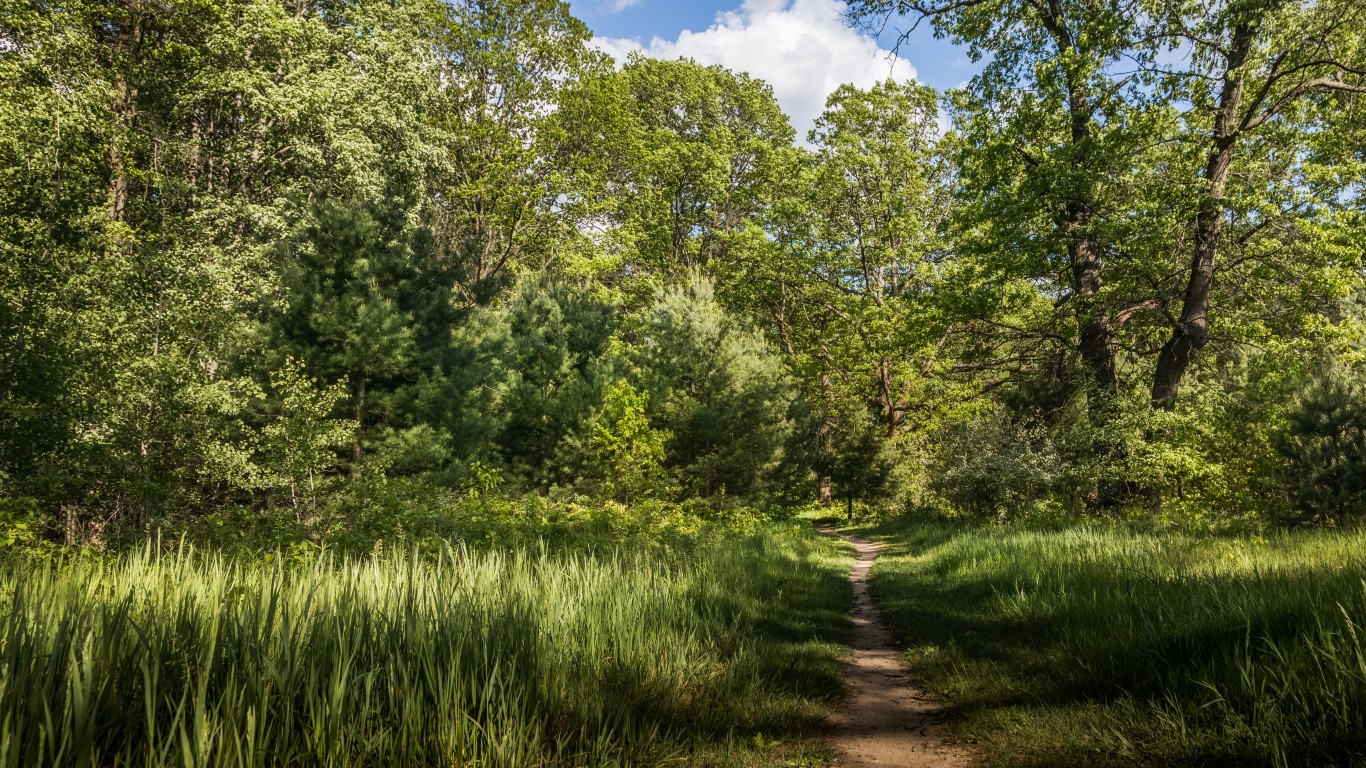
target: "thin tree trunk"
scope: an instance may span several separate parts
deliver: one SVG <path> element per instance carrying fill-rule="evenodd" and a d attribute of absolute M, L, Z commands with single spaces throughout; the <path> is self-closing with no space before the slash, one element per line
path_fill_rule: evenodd
<path fill-rule="evenodd" d="M 122 143 L 130 133 L 137 114 L 137 88 L 129 80 L 128 69 L 135 58 L 143 38 L 143 9 L 141 3 L 135 2 L 127 6 L 127 26 L 113 28 L 109 42 L 114 73 L 114 128 L 108 147 L 109 177 L 108 188 L 110 221 L 118 223 L 125 221 L 130 185 L 127 160 Z"/>
<path fill-rule="evenodd" d="M 1227 67 L 1211 139 L 1211 149 L 1204 175 L 1206 191 L 1196 215 L 1196 236 L 1180 318 L 1160 353 L 1155 371 L 1151 396 L 1154 408 L 1170 410 L 1175 407 L 1181 383 L 1194 357 L 1208 342 L 1208 317 L 1218 246 L 1224 219 L 1224 198 L 1230 168 L 1241 129 L 1238 121 L 1244 86 L 1243 67 L 1250 53 L 1254 30 L 1250 24 L 1241 24 L 1233 31 Z"/>
<path fill-rule="evenodd" d="M 363 456 L 363 447 L 361 439 L 363 424 L 366 389 L 366 379 L 364 374 L 356 374 L 356 400 L 354 412 L 356 423 L 356 429 L 352 449 L 352 459 L 351 476 L 357 478 L 360 474 L 361 464 Z"/>

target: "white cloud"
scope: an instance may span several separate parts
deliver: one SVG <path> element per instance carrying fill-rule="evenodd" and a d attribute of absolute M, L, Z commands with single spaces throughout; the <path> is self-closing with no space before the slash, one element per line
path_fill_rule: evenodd
<path fill-rule="evenodd" d="M 610 0 L 607 4 L 608 10 L 612 13 L 618 13 L 639 4 L 640 0 Z"/>
<path fill-rule="evenodd" d="M 685 29 L 675 41 L 654 37 L 647 46 L 633 39 L 595 38 L 595 45 L 620 61 L 633 50 L 661 60 L 688 57 L 704 64 L 719 64 L 737 72 L 746 72 L 771 84 L 777 98 L 802 140 L 824 108 L 825 98 L 840 85 L 848 82 L 864 88 L 891 77 L 901 81 L 914 78 L 917 72 L 910 63 L 881 48 L 875 40 L 850 27 L 844 20 L 845 4 L 836 0 L 745 0 L 738 9 L 718 14 L 713 25 L 701 33 Z"/>

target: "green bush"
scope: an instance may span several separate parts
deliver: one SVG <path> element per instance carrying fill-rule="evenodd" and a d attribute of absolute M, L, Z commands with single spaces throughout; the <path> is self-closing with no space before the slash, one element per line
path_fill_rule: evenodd
<path fill-rule="evenodd" d="M 1064 456 L 1047 431 L 1039 427 L 1027 427 L 1013 423 L 1004 411 L 994 410 L 970 421 L 959 422 L 945 429 L 930 475 L 929 488 L 956 510 L 977 517 L 1006 517 L 1046 502 L 1060 489 L 1068 473 Z"/>
<path fill-rule="evenodd" d="M 1287 461 L 1287 485 L 1297 505 L 1304 514 L 1318 520 L 1338 520 L 1366 515 L 1366 386 L 1353 371 L 1325 364 L 1309 381 L 1294 400 L 1287 415 L 1287 427 L 1276 441 L 1277 448 Z"/>

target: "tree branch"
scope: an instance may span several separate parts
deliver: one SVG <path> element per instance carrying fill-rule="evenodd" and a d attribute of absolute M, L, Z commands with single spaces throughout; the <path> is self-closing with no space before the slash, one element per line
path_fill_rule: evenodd
<path fill-rule="evenodd" d="M 1285 95 L 1259 114 L 1249 114 L 1240 127 L 1241 131 L 1254 129 L 1273 117 L 1286 107 L 1309 92 L 1316 90 L 1333 90 L 1351 93 L 1366 93 L 1366 84 L 1350 83 L 1337 78 L 1321 77 L 1302 82 Z"/>

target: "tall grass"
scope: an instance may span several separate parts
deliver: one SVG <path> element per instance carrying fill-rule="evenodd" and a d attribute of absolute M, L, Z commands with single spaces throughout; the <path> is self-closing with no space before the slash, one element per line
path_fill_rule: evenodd
<path fill-rule="evenodd" d="M 660 553 L 554 554 L 541 549 L 474 553 L 451 547 L 436 557 L 397 554 L 365 559 L 319 558 L 307 566 L 187 552 L 164 556 L 148 551 L 108 561 L 13 563 L 0 571 L 0 593 L 9 609 L 0 619 L 0 766 L 428 766 L 653 765 L 768 728 L 770 734 L 819 717 L 817 695 L 839 671 L 832 636 L 848 596 L 829 545 L 797 536 L 760 535 Z"/>
<path fill-rule="evenodd" d="M 912 526 L 892 533 L 900 548 L 874 569 L 872 589 L 885 602 L 930 682 L 957 695 L 983 739 L 998 741 L 1000 762 L 1020 764 L 1149 763 L 1304 765 L 1358 764 L 1366 760 L 1366 651 L 1362 645 L 1366 606 L 1366 534 L 1333 532 L 1285 533 L 1267 539 L 1215 540 L 1088 529 L 1047 532 Z"/>

